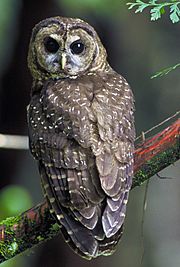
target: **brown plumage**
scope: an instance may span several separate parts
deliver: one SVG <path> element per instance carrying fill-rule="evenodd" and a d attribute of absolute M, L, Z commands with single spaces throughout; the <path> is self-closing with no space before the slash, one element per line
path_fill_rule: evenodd
<path fill-rule="evenodd" d="M 112 69 L 106 60 L 106 52 L 93 28 L 88 24 L 78 19 L 56 17 L 44 20 L 34 27 L 30 44 L 28 60 L 30 69 L 34 79 L 31 98 L 28 113 L 30 147 L 33 155 L 38 162 L 44 193 L 48 200 L 52 212 L 61 226 L 61 232 L 71 247 L 80 255 L 89 259 L 102 255 L 111 254 L 115 249 L 117 243 L 122 234 L 123 223 L 125 218 L 126 207 L 133 174 L 133 154 L 135 133 L 133 113 L 134 109 L 134 102 L 132 92 L 126 80 Z"/>

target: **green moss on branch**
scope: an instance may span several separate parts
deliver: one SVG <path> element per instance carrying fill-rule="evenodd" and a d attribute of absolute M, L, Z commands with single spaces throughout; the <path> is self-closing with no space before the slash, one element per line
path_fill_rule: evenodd
<path fill-rule="evenodd" d="M 12 217 L 5 220 L 0 223 L 0 263 L 36 245 L 45 241 L 46 240 L 50 239 L 59 233 L 59 227 L 56 223 L 54 219 L 49 212 L 49 210 L 46 202 L 45 202 L 33 208 L 18 216 Z"/>

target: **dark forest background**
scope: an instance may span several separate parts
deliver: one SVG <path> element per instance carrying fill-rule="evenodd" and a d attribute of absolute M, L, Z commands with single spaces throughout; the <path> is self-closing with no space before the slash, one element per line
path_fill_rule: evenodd
<path fill-rule="evenodd" d="M 126 1 L 111 0 L 55 0 L 0 0 L 0 133 L 27 135 L 26 110 L 29 100 L 29 95 L 32 81 L 27 66 L 27 59 L 28 44 L 33 26 L 42 19 L 56 15 L 82 18 L 94 26 L 101 38 L 103 43 L 107 49 L 109 61 L 115 70 L 125 76 L 132 88 L 136 99 L 136 125 L 137 135 L 161 121 L 178 110 L 180 95 L 180 77 L 177 70 L 162 78 L 149 79 L 156 71 L 179 62 L 180 48 L 180 31 L 179 24 L 173 25 L 165 15 L 159 22 L 150 22 L 149 14 L 145 12 L 139 15 L 127 9 Z M 1 265 L 3 267 L 96 267 L 139 267 L 142 254 L 142 238 L 144 242 L 144 248 L 145 252 L 142 267 L 175 267 L 180 266 L 180 210 L 179 206 L 180 198 L 180 181 L 179 177 L 180 163 L 163 171 L 160 175 L 174 179 L 160 179 L 156 176 L 151 179 L 148 192 L 148 204 L 145 216 L 144 233 L 144 238 L 141 233 L 144 186 L 135 189 L 131 192 L 126 220 L 125 232 L 116 252 L 113 256 L 99 258 L 90 262 L 81 259 L 70 250 L 60 236 Z M 40 202 L 43 198 L 36 163 L 32 158 L 29 151 L 0 149 L 0 219 L 17 214 Z"/>

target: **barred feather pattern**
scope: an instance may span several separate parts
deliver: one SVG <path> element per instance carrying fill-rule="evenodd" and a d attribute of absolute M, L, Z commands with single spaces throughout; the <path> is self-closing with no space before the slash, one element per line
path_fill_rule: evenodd
<path fill-rule="evenodd" d="M 29 139 L 32 154 L 39 163 L 39 169 L 41 176 L 43 191 L 48 200 L 52 212 L 61 226 L 61 231 L 65 239 L 75 252 L 88 259 L 94 258 L 100 255 L 108 255 L 113 253 L 122 234 L 129 192 L 131 187 L 133 172 L 133 156 L 135 132 L 134 127 L 134 101 L 131 89 L 125 79 L 109 67 L 104 72 L 89 73 L 75 79 L 69 79 L 48 80 L 38 91 L 35 83 L 28 111 Z"/>

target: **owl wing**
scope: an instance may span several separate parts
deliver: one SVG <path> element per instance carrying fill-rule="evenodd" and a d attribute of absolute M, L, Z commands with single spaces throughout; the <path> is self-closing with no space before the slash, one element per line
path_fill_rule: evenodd
<path fill-rule="evenodd" d="M 92 107 L 96 121 L 98 132 L 97 137 L 93 139 L 92 150 L 96 157 L 96 164 L 100 178 L 101 186 L 107 196 L 107 204 L 103 213 L 102 220 L 103 227 L 106 237 L 111 237 L 120 229 L 124 221 L 129 191 L 131 187 L 133 172 L 133 160 L 134 142 L 135 134 L 133 113 L 134 109 L 134 101 L 131 89 L 125 79 L 121 76 L 114 72 L 113 73 L 104 78 L 102 82 L 98 84 L 102 88 L 97 88 L 92 105 Z M 98 83 L 96 80 L 96 86 Z"/>
<path fill-rule="evenodd" d="M 79 106 L 83 106 L 81 102 L 86 100 L 79 96 L 82 90 L 82 85 L 78 86 L 72 82 L 62 81 L 45 85 L 41 92 L 40 96 L 35 94 L 32 98 L 29 108 L 29 132 L 31 152 L 39 162 L 39 169 L 41 176 L 44 193 L 48 200 L 52 211 L 62 226 L 61 232 L 71 247 L 82 256 L 89 258 L 96 256 L 98 248 L 98 241 L 95 239 L 94 234 L 100 238 L 104 235 L 99 224 L 99 218 L 101 203 L 105 195 L 101 189 L 97 170 L 94 169 L 95 163 L 95 158 L 86 139 L 84 135 L 90 135 L 90 128 L 87 122 L 82 118 L 88 118 L 86 110 L 80 110 Z M 86 97 L 87 106 L 91 105 Z M 66 101 L 71 94 L 71 101 Z M 73 92 L 78 93 L 73 96 Z M 71 92 L 68 92 L 68 87 Z"/>

